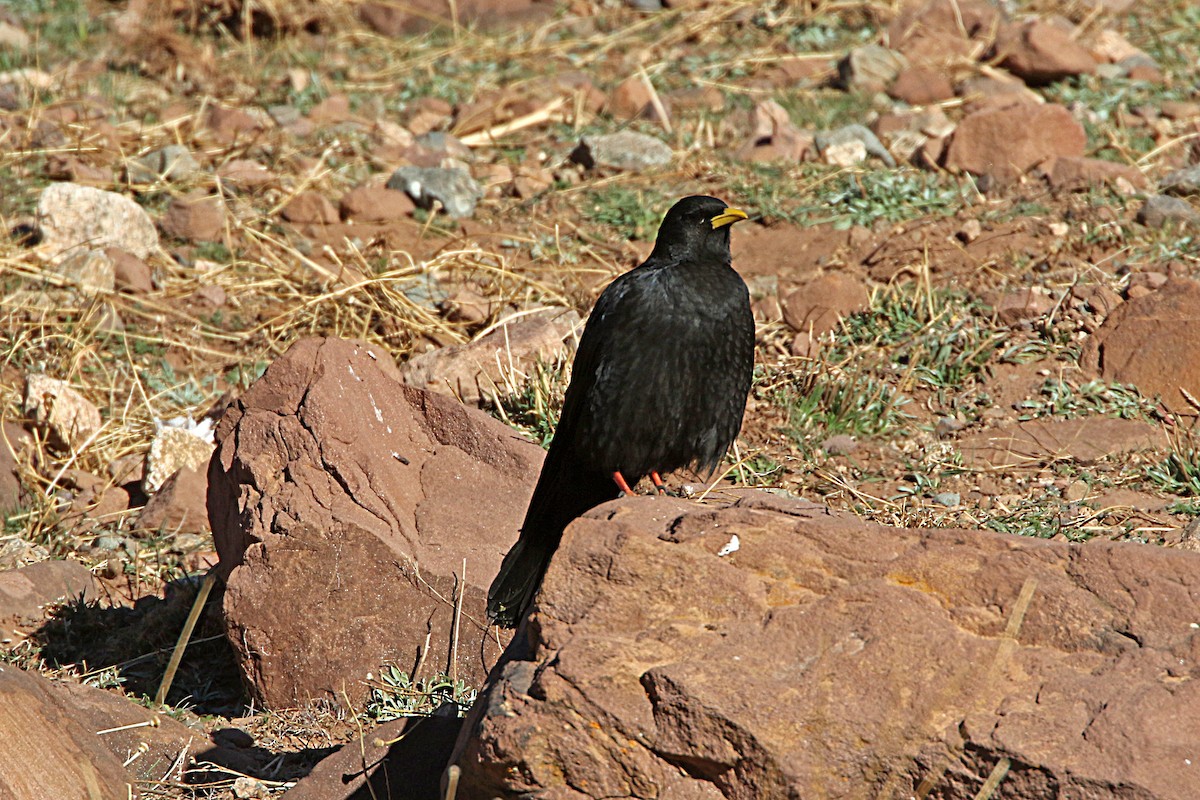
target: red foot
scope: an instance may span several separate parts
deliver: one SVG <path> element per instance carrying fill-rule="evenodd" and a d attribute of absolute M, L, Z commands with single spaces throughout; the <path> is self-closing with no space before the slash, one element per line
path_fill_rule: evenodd
<path fill-rule="evenodd" d="M 666 493 L 666 487 L 660 475 L 655 471 L 650 471 L 650 477 L 659 494 L 664 496 Z"/>
<path fill-rule="evenodd" d="M 612 476 L 619 489 L 627 496 L 633 496 L 634 494 L 620 471 L 614 471 Z"/>

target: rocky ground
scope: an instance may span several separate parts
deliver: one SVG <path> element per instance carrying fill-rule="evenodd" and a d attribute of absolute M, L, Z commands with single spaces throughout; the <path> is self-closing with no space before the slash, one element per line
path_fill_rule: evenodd
<path fill-rule="evenodd" d="M 391 739 L 408 723 L 390 721 L 450 699 L 466 707 L 499 653 L 472 615 L 514 531 L 538 465 L 535 443 L 549 440 L 578 325 L 605 284 L 647 255 L 661 214 L 682 194 L 712 193 L 751 213 L 733 232 L 735 265 L 750 284 L 758 323 L 757 377 L 740 440 L 718 476 L 674 475 L 671 486 L 694 502 L 758 487 L 811 501 L 848 518 L 914 529 L 968 528 L 1055 541 L 1048 554 L 1091 540 L 1199 550 L 1193 520 L 1200 512 L 1200 357 L 1192 343 L 1200 306 L 1200 8 L 1190 2 L 918 0 L 855 3 L 685 2 L 335 2 L 21 0 L 0 8 L 0 389 L 4 442 L 0 449 L 0 618 L 4 696 L 30 713 L 0 718 L 25 743 L 0 754 L 0 785 L 19 796 L 65 796 L 78 774 L 39 771 L 46 740 L 109 786 L 129 774 L 147 797 L 330 796 L 303 781 L 340 744 Z M 428 568 L 349 607 L 315 601 L 310 578 L 321 564 L 376 566 L 401 551 Z M 221 577 L 157 716 L 149 712 L 204 574 L 219 560 Z M 335 520 L 339 539 L 287 529 L 322 559 L 268 557 L 280 514 L 295 522 Z M 385 448 L 362 402 L 401 429 L 412 452 Z M 998 735 L 970 750 L 985 778 L 993 764 L 979 754 L 1029 752 Z M 576 630 L 568 591 L 541 636 Z M 321 371 L 330 364 L 357 369 L 368 401 Z M 1048 680 L 1074 681 L 1095 664 L 1043 664 Z M 934 638 L 966 661 L 980 656 L 974 638 Z M 427 716 L 430 741 L 446 749 L 458 728 Z M 421 597 L 442 602 L 436 616 L 395 619 Z M 156 719 L 150 738 L 94 732 Z M 945 590 L 954 603 L 988 609 L 987 594 Z M 393 624 L 418 643 L 402 653 L 385 645 Z M 476 760 L 477 785 L 516 792 Z M 1055 776 L 1091 768 L 1041 757 Z M 632 731 L 637 721 L 615 714 L 605 724 Z M 738 782 L 714 780 L 722 795 L 739 796 Z M 1096 572 L 1079 589 L 1103 597 Z M 839 566 L 838 581 L 874 578 Z M 1148 682 L 1150 667 L 1114 677 Z M 657 751 L 673 770 L 690 761 Z M 482 742 L 505 740 L 485 722 Z M 492 414 L 463 416 L 460 402 Z M 297 475 L 301 456 L 320 467 Z"/>

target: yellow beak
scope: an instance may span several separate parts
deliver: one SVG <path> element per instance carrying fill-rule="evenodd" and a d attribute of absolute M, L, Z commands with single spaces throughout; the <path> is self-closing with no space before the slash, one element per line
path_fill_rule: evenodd
<path fill-rule="evenodd" d="M 711 222 L 713 229 L 718 229 L 724 226 L 730 225 L 738 221 L 747 219 L 748 215 L 743 211 L 737 208 L 727 207 L 722 213 L 712 218 Z"/>

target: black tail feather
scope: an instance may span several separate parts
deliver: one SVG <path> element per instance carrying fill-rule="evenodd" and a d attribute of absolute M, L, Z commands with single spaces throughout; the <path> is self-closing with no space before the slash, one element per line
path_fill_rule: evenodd
<path fill-rule="evenodd" d="M 489 590 L 487 609 L 490 620 L 503 627 L 516 627 L 531 605 L 553 556 L 559 545 L 563 531 L 570 522 L 592 508 L 617 496 L 618 490 L 610 475 L 583 468 L 567 453 L 552 444 L 526 514 L 519 540 L 506 555 L 500 569 Z"/>

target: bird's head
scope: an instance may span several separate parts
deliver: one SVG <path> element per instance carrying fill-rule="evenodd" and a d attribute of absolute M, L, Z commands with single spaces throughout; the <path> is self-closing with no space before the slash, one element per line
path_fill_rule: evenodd
<path fill-rule="evenodd" d="M 654 248 L 654 255 L 692 261 L 718 261 L 725 264 L 731 262 L 730 243 L 730 229 L 733 223 L 747 218 L 746 212 L 730 207 L 720 199 L 708 196 L 689 196 L 678 201 L 666 214 L 660 226 Z"/>

